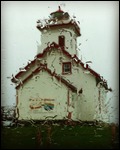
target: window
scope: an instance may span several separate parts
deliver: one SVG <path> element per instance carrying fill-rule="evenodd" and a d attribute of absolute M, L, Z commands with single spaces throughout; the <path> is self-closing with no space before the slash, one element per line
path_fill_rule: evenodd
<path fill-rule="evenodd" d="M 65 62 L 64 64 L 63 62 L 62 69 L 62 73 L 65 74 L 71 73 L 71 62 Z"/>
<path fill-rule="evenodd" d="M 59 36 L 59 45 L 62 47 L 66 46 L 65 45 L 65 38 L 62 34 L 62 36 Z"/>

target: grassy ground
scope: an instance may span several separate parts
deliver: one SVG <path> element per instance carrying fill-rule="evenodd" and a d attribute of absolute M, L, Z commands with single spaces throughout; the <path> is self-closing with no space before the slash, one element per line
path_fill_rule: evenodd
<path fill-rule="evenodd" d="M 19 127 L 3 128 L 2 127 L 1 143 L 2 149 L 51 149 L 100 149 L 113 149 L 118 148 L 118 144 L 117 140 L 119 140 L 115 137 L 114 141 L 112 141 L 111 127 L 88 126 L 87 125 L 83 126 L 79 125 L 73 126 L 60 125 L 44 126 L 40 125 L 36 127 L 30 126 Z"/>

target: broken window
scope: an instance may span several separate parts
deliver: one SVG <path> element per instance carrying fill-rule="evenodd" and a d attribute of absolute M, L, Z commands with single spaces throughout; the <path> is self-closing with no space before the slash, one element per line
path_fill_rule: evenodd
<path fill-rule="evenodd" d="M 62 36 L 59 36 L 59 45 L 62 47 L 66 46 L 65 45 L 65 38 L 62 34 Z"/>
<path fill-rule="evenodd" d="M 71 73 L 71 62 L 65 62 L 64 64 L 63 62 L 62 68 L 63 66 L 62 70 L 63 75 L 64 74 Z"/>

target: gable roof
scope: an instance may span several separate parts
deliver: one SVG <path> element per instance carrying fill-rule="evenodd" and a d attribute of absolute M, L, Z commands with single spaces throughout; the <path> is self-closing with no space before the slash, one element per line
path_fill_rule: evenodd
<path fill-rule="evenodd" d="M 27 71 L 33 63 L 34 65 L 35 63 L 37 58 L 41 58 L 44 57 L 45 54 L 53 48 L 57 48 L 56 49 L 60 48 L 60 49 L 67 57 L 72 58 L 72 57 L 68 52 L 63 49 L 65 48 L 62 48 L 57 44 L 54 42 L 52 42 L 49 47 L 48 45 L 43 51 L 43 52 L 36 55 L 34 60 L 27 64 L 23 69 L 25 69 Z M 15 78 L 19 78 L 25 71 L 22 71 L 22 70 L 18 72 L 15 76 Z"/>
<path fill-rule="evenodd" d="M 101 77 L 100 74 L 99 74 L 92 69 L 87 65 L 87 67 L 85 67 L 84 63 L 75 55 L 73 56 L 67 51 L 63 48 L 65 47 L 62 47 L 54 42 L 53 42 L 43 50 L 43 52 L 36 55 L 34 60 L 27 64 L 24 68 L 26 71 L 29 69 L 32 64 L 35 64 L 36 60 L 39 58 L 45 57 L 43 56 L 49 51 L 53 49 L 51 48 L 55 48 L 61 50 L 59 51 L 63 51 L 61 52 L 68 57 L 68 58 L 73 59 L 76 64 L 80 64 L 84 70 L 86 70 L 90 71 L 90 73 L 94 76 L 95 76 L 97 84 L 102 81 L 103 83 L 103 87 L 104 85 L 105 89 L 109 90 L 108 87 L 106 80 Z M 19 73 L 15 75 L 15 78 L 19 78 L 25 71 L 20 71 Z"/>
<path fill-rule="evenodd" d="M 92 73 L 95 77 L 100 78 L 100 74 L 99 74 L 90 68 L 89 67 L 88 65 L 87 68 L 85 67 L 84 64 L 76 55 L 72 56 L 69 52 L 64 49 L 65 48 L 60 46 L 54 42 L 49 45 L 51 46 L 48 46 L 48 47 L 44 49 L 42 53 L 36 55 L 36 58 L 41 58 L 49 51 L 53 48 L 60 49 L 63 53 L 64 54 L 69 58 L 74 60 L 74 62 L 78 63 L 76 64 L 80 63 L 82 67 L 86 70 L 87 69 L 91 72 L 91 75 Z"/>
<path fill-rule="evenodd" d="M 16 90 L 18 88 L 32 77 L 33 77 L 33 75 L 38 73 L 42 71 L 42 70 L 46 71 L 49 75 L 55 77 L 58 81 L 62 81 L 60 82 L 62 83 L 72 90 L 73 92 L 77 92 L 77 88 L 64 79 L 60 76 L 58 75 L 54 72 L 52 73 L 50 69 L 47 68 L 47 65 L 43 64 L 41 64 L 41 66 L 36 69 L 26 78 L 21 82 L 23 83 L 19 82 L 21 83 L 17 86 L 16 85 Z"/>

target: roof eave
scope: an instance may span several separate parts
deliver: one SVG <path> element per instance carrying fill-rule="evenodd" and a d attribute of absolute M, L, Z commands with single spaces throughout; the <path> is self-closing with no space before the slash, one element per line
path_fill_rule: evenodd
<path fill-rule="evenodd" d="M 80 35 L 81 37 L 80 29 L 78 25 L 76 25 L 78 24 L 74 22 L 73 24 L 71 21 L 69 23 L 65 23 L 64 25 L 64 23 L 60 24 L 53 24 L 47 25 L 43 27 L 40 27 L 40 25 L 38 25 L 35 27 L 41 31 L 44 31 L 42 30 L 47 29 L 55 27 L 59 27 L 69 25 L 74 25 L 76 31 L 79 37 Z"/>
<path fill-rule="evenodd" d="M 50 75 L 55 77 L 58 81 L 60 81 L 64 84 L 74 92 L 77 92 L 77 88 L 61 77 L 59 76 L 54 72 L 52 73 L 50 69 L 48 69 L 46 65 L 42 64 L 41 63 L 42 67 L 42 68 L 39 67 L 32 72 L 27 78 L 22 81 L 23 84 L 35 74 L 36 74 L 42 70 L 43 70 L 47 71 Z M 16 89 L 18 89 L 21 85 L 20 83 L 17 87 L 16 85 Z"/>

